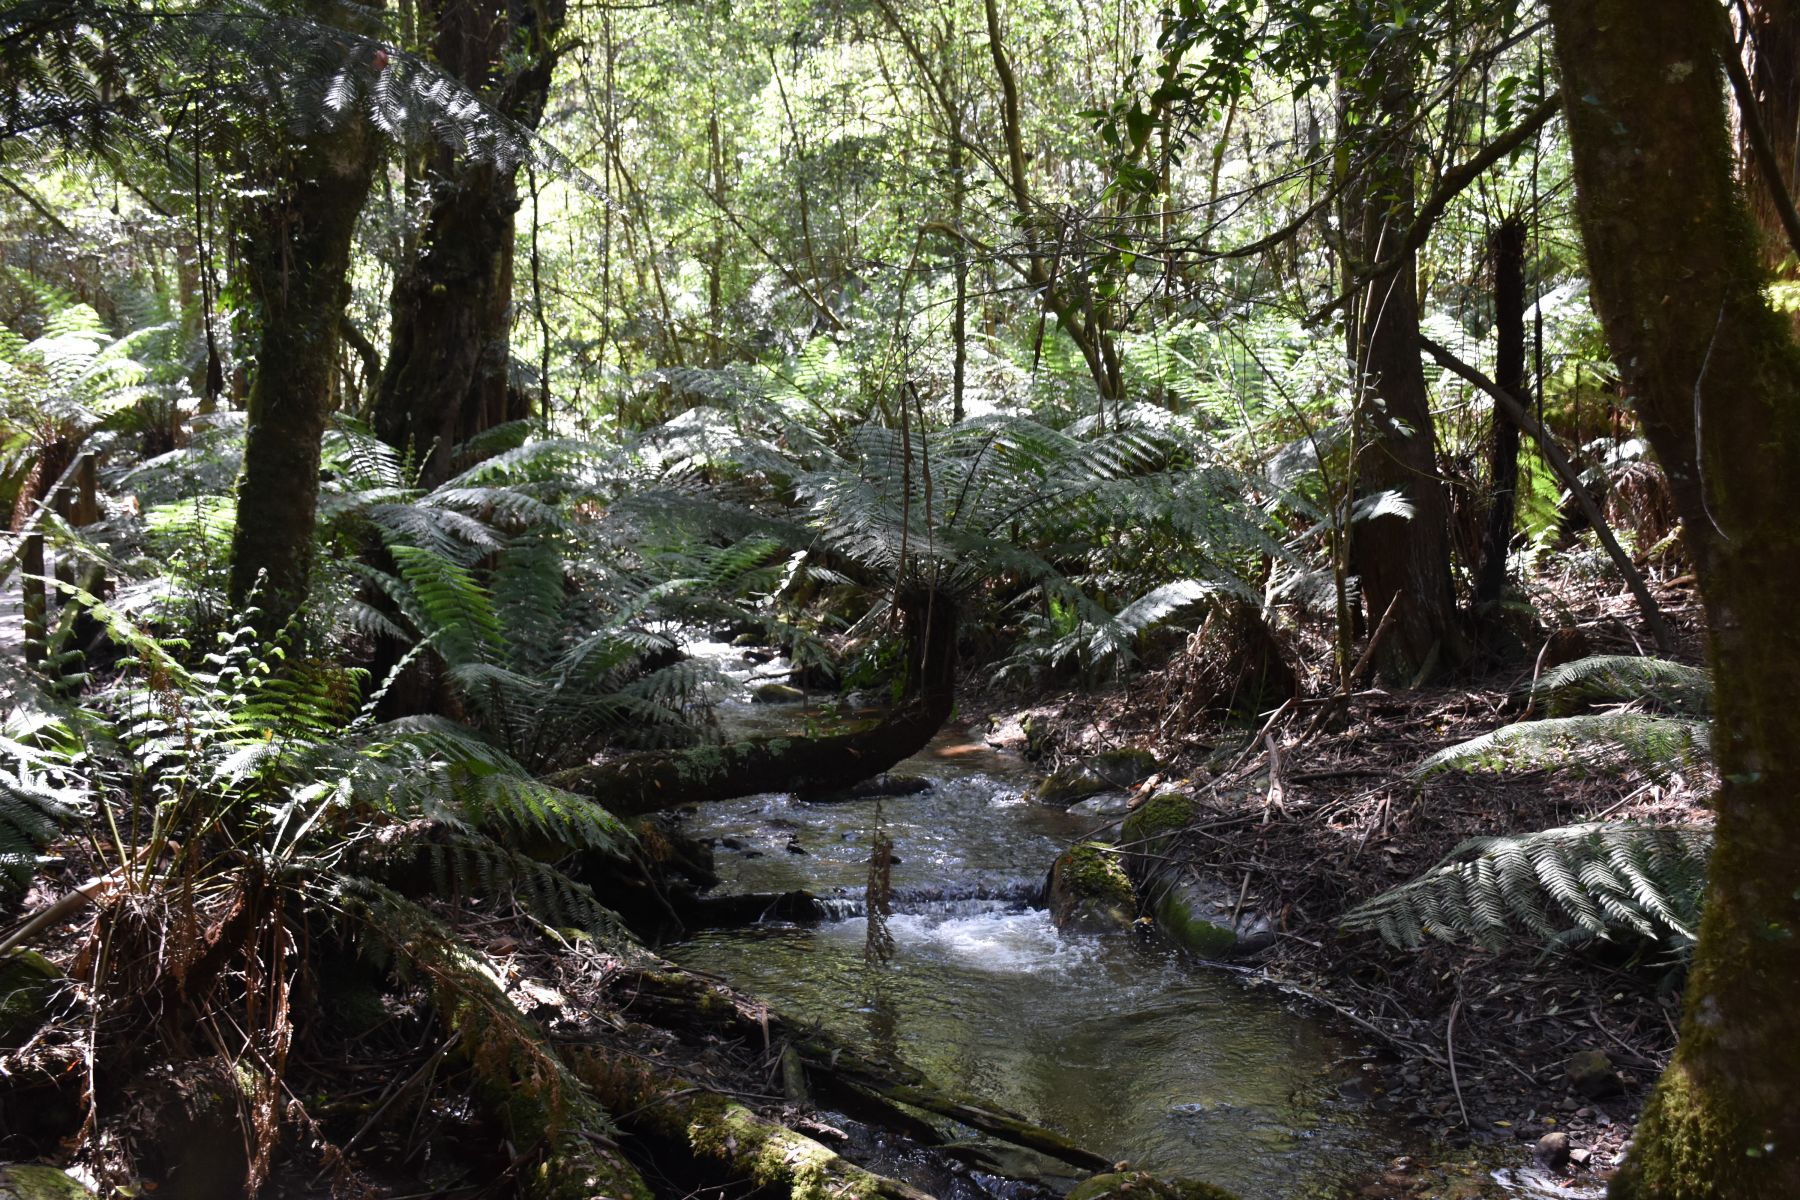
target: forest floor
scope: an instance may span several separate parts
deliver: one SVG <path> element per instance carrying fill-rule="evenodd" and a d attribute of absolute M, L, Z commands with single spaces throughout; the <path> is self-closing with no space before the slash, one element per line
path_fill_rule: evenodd
<path fill-rule="evenodd" d="M 1656 783 L 1634 774 L 1446 774 L 1421 787 L 1407 773 L 1434 751 L 1517 720 L 1537 663 L 1501 665 L 1469 681 L 1408 691 L 1362 689 L 1339 718 L 1313 733 L 1317 702 L 1304 703 L 1268 724 L 1279 760 L 1272 780 L 1261 738 L 1228 781 L 1208 775 L 1218 747 L 1246 744 L 1245 725 L 1201 727 L 1167 718 L 1181 709 L 1189 648 L 1124 688 L 1074 691 L 1025 706 L 996 691 L 965 698 L 964 716 L 978 729 L 985 718 L 1001 742 L 1026 719 L 1054 759 L 1125 746 L 1148 748 L 1167 764 L 1161 783 L 1209 793 L 1208 853 L 1198 867 L 1245 889 L 1246 903 L 1277 917 L 1276 943 L 1249 961 L 1256 976 L 1333 1011 L 1386 1052 L 1365 1071 L 1362 1092 L 1429 1136 L 1450 1162 L 1528 1162 L 1544 1134 L 1566 1133 L 1571 1159 L 1538 1173 L 1540 1187 L 1600 1182 L 1617 1166 L 1647 1090 L 1673 1050 L 1680 1013 L 1680 970 L 1673 961 L 1615 946 L 1557 955 L 1529 946 L 1501 953 L 1436 942 L 1412 953 L 1338 928 L 1346 909 L 1424 873 L 1464 839 L 1603 819 L 1708 824 L 1703 781 Z M 1644 653 L 1630 599 L 1594 585 L 1564 582 L 1554 598 L 1582 653 Z M 1657 589 L 1685 662 L 1700 659 L 1699 601 L 1677 583 Z M 1397 1158 L 1367 1196 L 1448 1195 L 1442 1176 L 1412 1158 Z M 1616 1086 L 1577 1091 L 1567 1069 L 1573 1055 L 1598 1050 L 1616 1067 Z"/>

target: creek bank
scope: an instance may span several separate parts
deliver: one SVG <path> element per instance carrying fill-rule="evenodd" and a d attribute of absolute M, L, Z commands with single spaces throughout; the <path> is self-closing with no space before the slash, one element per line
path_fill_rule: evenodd
<path fill-rule="evenodd" d="M 1250 961 L 1255 975 L 1346 1016 L 1385 1047 L 1387 1056 L 1360 1077 L 1358 1090 L 1434 1139 L 1451 1168 L 1444 1194 L 1493 1194 L 1484 1164 L 1513 1173 L 1538 1171 L 1564 1195 L 1603 1185 L 1629 1137 L 1645 1090 L 1667 1060 L 1680 1012 L 1679 976 L 1603 954 L 1565 954 L 1546 961 L 1529 944 L 1499 953 L 1435 942 L 1414 953 L 1339 934 L 1337 918 L 1354 904 L 1427 871 L 1464 838 L 1567 824 L 1606 812 L 1608 818 L 1682 824 L 1706 819 L 1702 795 L 1690 787 L 1631 776 L 1447 776 L 1420 789 L 1407 773 L 1436 749 L 1502 725 L 1520 676 L 1510 671 L 1460 686 L 1359 692 L 1326 723 L 1315 723 L 1319 705 L 1303 702 L 1253 726 L 1170 720 L 1184 709 L 1182 662 L 1173 661 L 1118 689 L 1021 698 L 998 690 L 964 695 L 962 711 L 995 744 L 1045 760 L 1076 758 L 1124 743 L 1145 747 L 1165 763 L 1164 778 L 1198 807 L 1196 829 L 1183 851 L 1200 874 L 1272 921 L 1273 940 Z M 1565 599 L 1594 652 L 1633 653 L 1630 600 L 1592 592 Z M 1580 1090 L 1564 1065 L 1583 1049 L 1608 1053 L 1617 1079 L 1598 1100 Z M 1569 1135 L 1571 1160 L 1555 1173 L 1532 1165 L 1532 1146 L 1551 1131 Z M 1407 1195 L 1423 1178 L 1413 1171 L 1382 1195 Z M 1265 723 L 1280 755 L 1274 775 L 1260 734 Z M 1452 1085 L 1447 1043 L 1453 1047 L 1461 1093 Z M 1678 592 L 1667 607 L 1693 611 Z M 1145 850 L 1169 849 L 1149 836 Z"/>

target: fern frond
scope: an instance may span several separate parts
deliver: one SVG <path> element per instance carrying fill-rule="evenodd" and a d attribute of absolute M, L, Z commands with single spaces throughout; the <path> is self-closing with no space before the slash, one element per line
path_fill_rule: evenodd
<path fill-rule="evenodd" d="M 1530 699 L 1552 717 L 1568 716 L 1587 706 L 1644 700 L 1680 714 L 1703 717 L 1710 712 L 1711 676 L 1703 669 L 1655 657 L 1616 655 L 1586 656 L 1546 671 L 1531 688 Z"/>
<path fill-rule="evenodd" d="M 1647 939 L 1690 944 L 1697 926 L 1712 835 L 1705 830 L 1623 823 L 1587 823 L 1514 836 L 1473 838 L 1457 846 L 1433 871 L 1351 909 L 1341 920 L 1345 930 L 1375 932 L 1392 945 L 1416 949 L 1428 936 L 1450 941 L 1467 938 L 1497 950 L 1524 933 L 1543 941 L 1568 941 L 1568 928 L 1559 928 L 1554 912 L 1582 935 L 1609 938 L 1628 933 Z"/>

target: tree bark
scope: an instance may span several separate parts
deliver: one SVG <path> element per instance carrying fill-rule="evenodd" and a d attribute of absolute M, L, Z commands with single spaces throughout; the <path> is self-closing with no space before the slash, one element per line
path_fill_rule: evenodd
<path fill-rule="evenodd" d="M 322 438 L 330 413 L 339 329 L 350 292 L 348 269 L 356 223 L 370 189 L 382 142 L 377 132 L 361 111 L 350 111 L 333 125 L 304 134 L 290 145 L 265 193 L 246 203 L 237 219 L 244 279 L 260 318 L 260 337 L 248 402 L 248 426 L 232 551 L 229 596 L 234 608 L 253 602 L 261 609 L 257 627 L 269 635 L 283 628 L 303 603 L 309 586 Z M 367 68 L 370 82 L 378 69 L 372 62 Z"/>
<path fill-rule="evenodd" d="M 1519 466 L 1520 430 L 1501 405 L 1494 405 L 1489 456 L 1490 504 L 1486 520 L 1474 596 L 1478 608 L 1498 604 L 1504 588 L 1515 515 Z M 1528 406 L 1525 375 L 1525 291 L 1524 268 L 1526 230 L 1522 219 L 1508 218 L 1498 228 L 1493 245 L 1494 253 L 1497 357 L 1495 383 L 1523 406 Z"/>
<path fill-rule="evenodd" d="M 454 472 L 452 449 L 480 432 L 529 415 L 529 400 L 508 384 L 515 247 L 514 220 L 521 203 L 516 168 L 489 161 L 459 161 L 448 147 L 432 153 L 430 201 L 414 257 L 401 268 L 392 291 L 393 333 L 375 407 L 375 430 L 384 442 L 415 455 L 421 487 L 433 488 Z M 561 29 L 565 14 L 564 0 L 428 0 L 423 6 L 437 22 L 432 46 L 437 62 L 471 89 L 489 96 L 502 114 L 527 129 L 534 129 L 542 116 L 556 57 L 549 44 Z M 525 64 L 507 73 L 496 65 L 522 52 Z"/>
<path fill-rule="evenodd" d="M 1384 613 L 1399 596 L 1394 625 L 1380 652 L 1376 671 L 1386 680 L 1403 685 L 1461 662 L 1466 647 L 1451 578 L 1448 498 L 1438 470 L 1435 429 L 1418 348 L 1420 318 L 1415 255 L 1407 251 L 1391 270 L 1369 280 L 1348 324 L 1349 349 L 1359 376 L 1358 489 L 1364 496 L 1395 491 L 1411 505 L 1412 516 L 1386 515 L 1362 522 L 1353 530 L 1351 559 L 1369 615 Z M 1414 221 L 1414 156 L 1401 131 L 1416 102 L 1407 47 L 1394 38 L 1377 54 L 1374 95 L 1352 94 L 1348 105 L 1351 145 L 1362 151 L 1363 165 L 1350 183 L 1344 223 L 1355 259 L 1365 262 L 1385 261 Z"/>
<path fill-rule="evenodd" d="M 1734 158 L 1722 103 L 1719 54 L 1730 51 L 1722 11 L 1708 0 L 1551 0 L 1549 7 L 1569 112 L 1578 204 L 1595 302 L 1624 382 L 1669 477 L 1689 540 L 1711 631 L 1719 816 L 1706 905 L 1689 978 L 1680 1043 L 1638 1126 L 1634 1150 L 1612 1190 L 1614 1197 L 1707 1200 L 1800 1195 L 1800 1112 L 1791 1093 L 1800 1065 L 1800 845 L 1800 706 L 1792 701 L 1800 650 L 1791 630 L 1795 564 L 1800 558 L 1800 354 L 1787 323 L 1765 301 L 1759 235 L 1733 176 Z"/>
<path fill-rule="evenodd" d="M 1752 53 L 1747 73 L 1762 129 L 1766 131 L 1773 163 L 1761 163 L 1748 144 L 1748 126 L 1740 122 L 1739 152 L 1748 186 L 1749 206 L 1761 234 L 1762 259 L 1769 269 L 1792 279 L 1795 272 L 1789 261 L 1796 254 L 1779 209 L 1778 196 L 1785 195 L 1790 203 L 1796 190 L 1796 149 L 1800 139 L 1800 6 L 1793 0 L 1758 0 L 1746 7 L 1746 32 Z"/>

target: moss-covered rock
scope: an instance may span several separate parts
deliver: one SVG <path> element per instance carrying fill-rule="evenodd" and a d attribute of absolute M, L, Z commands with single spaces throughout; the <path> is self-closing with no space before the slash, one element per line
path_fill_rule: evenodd
<path fill-rule="evenodd" d="M 1052 867 L 1048 891 L 1048 903 L 1053 921 L 1061 929 L 1100 930 L 1128 926 L 1135 918 L 1137 905 L 1134 889 L 1114 850 L 1101 842 L 1079 843 L 1059 857 Z"/>
<path fill-rule="evenodd" d="M 24 949 L 15 949 L 0 959 L 0 1046 L 12 1046 L 31 1036 L 44 1022 L 49 1004 L 59 986 L 61 971 L 39 953 Z"/>
<path fill-rule="evenodd" d="M 1112 1172 L 1091 1177 L 1079 1184 L 1069 1194 L 1066 1200 L 1104 1200 L 1115 1197 L 1131 1200 L 1238 1200 L 1233 1194 L 1214 1185 L 1187 1179 L 1162 1179 L 1143 1172 Z"/>
<path fill-rule="evenodd" d="M 805 698 L 805 694 L 800 688 L 778 683 L 767 683 L 756 688 L 752 694 L 753 701 L 762 704 L 778 704 L 802 702 Z"/>
<path fill-rule="evenodd" d="M 1201 808 L 1194 798 L 1182 792 L 1170 790 L 1156 793 L 1131 813 L 1121 827 L 1121 842 L 1134 856 L 1134 862 L 1145 862 L 1160 857 L 1173 847 L 1176 837 L 1197 819 Z"/>
<path fill-rule="evenodd" d="M 1217 959 L 1229 957 L 1237 950 L 1239 941 L 1229 911 L 1221 917 L 1214 914 L 1209 890 L 1204 891 L 1185 881 L 1163 889 L 1155 902 L 1154 915 L 1158 927 L 1171 941 L 1203 957 Z"/>
<path fill-rule="evenodd" d="M 1042 804 L 1066 807 L 1111 789 L 1110 785 L 1082 764 L 1060 768 L 1044 778 L 1029 793 L 1029 799 Z"/>
<path fill-rule="evenodd" d="M 1090 771 L 1112 787 L 1127 788 L 1134 786 L 1162 769 L 1162 764 L 1150 751 L 1134 747 L 1124 747 L 1102 752 L 1087 760 L 1086 765 Z"/>
<path fill-rule="evenodd" d="M 1195 873 L 1190 869 L 1172 868 L 1159 873 L 1142 887 L 1159 930 L 1174 943 L 1205 958 L 1219 959 L 1242 956 L 1265 948 L 1274 941 L 1274 925 L 1267 915 L 1253 908 L 1239 906 L 1237 893 L 1219 881 Z"/>
<path fill-rule="evenodd" d="M 95 1193 L 60 1169 L 42 1165 L 14 1164 L 0 1164 L 0 1200 L 92 1200 Z"/>

